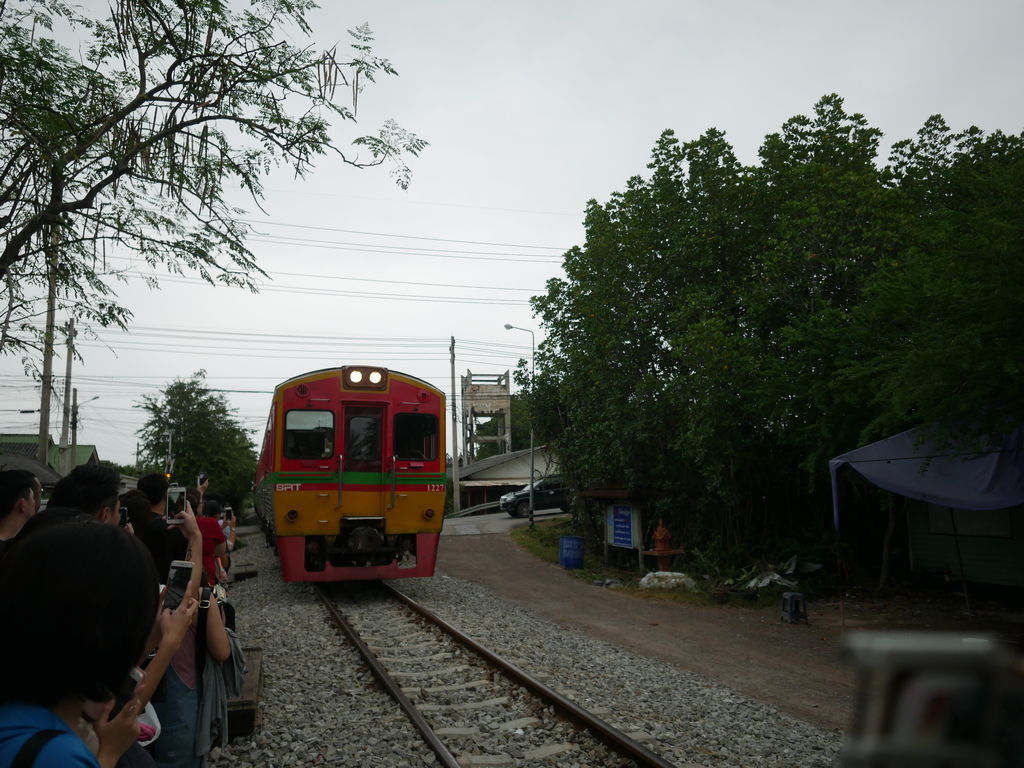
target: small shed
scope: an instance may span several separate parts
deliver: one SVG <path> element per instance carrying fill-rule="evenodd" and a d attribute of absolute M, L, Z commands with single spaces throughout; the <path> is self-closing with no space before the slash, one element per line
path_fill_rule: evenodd
<path fill-rule="evenodd" d="M 933 442 L 923 430 L 913 429 L 845 453 L 829 461 L 832 484 L 834 525 L 840 529 L 839 472 L 844 468 L 852 469 L 878 487 L 920 502 L 910 507 L 907 520 L 911 562 L 913 569 L 944 569 L 956 578 L 1024 588 L 1024 428 L 1017 428 L 998 441 L 993 439 L 985 448 L 950 446 Z"/>

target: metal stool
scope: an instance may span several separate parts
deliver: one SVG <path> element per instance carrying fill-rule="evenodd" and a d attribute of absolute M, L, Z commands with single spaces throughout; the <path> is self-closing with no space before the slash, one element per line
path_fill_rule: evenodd
<path fill-rule="evenodd" d="M 799 592 L 784 592 L 782 598 L 781 616 L 779 620 L 791 623 L 796 623 L 802 621 L 808 624 L 806 601 L 804 595 Z"/>

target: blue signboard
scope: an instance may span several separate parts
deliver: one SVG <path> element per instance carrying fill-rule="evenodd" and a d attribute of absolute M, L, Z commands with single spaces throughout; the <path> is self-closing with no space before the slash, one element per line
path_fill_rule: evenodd
<path fill-rule="evenodd" d="M 635 548 L 635 514 L 632 506 L 625 504 L 615 504 L 610 506 L 607 513 L 606 534 L 606 540 L 612 546 L 630 549 Z"/>

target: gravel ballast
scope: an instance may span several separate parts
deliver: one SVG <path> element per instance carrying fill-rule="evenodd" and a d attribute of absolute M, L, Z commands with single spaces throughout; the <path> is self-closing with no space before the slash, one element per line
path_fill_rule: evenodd
<path fill-rule="evenodd" d="M 480 586 L 439 573 L 434 578 L 401 580 L 391 583 L 476 640 L 638 740 L 681 768 L 695 766 L 829 766 L 835 762 L 842 738 L 781 713 L 772 706 L 755 702 L 716 682 L 702 678 L 655 659 L 646 658 L 534 616 Z M 436 760 L 395 705 L 377 686 L 351 646 L 330 628 L 312 585 L 282 583 L 272 551 L 264 548 L 261 535 L 247 537 L 248 546 L 235 554 L 235 562 L 255 564 L 260 575 L 232 586 L 228 595 L 237 612 L 238 629 L 244 645 L 263 648 L 262 730 L 210 755 L 216 766 L 403 766 L 436 765 Z M 520 764 L 563 765 L 558 756 L 525 761 Z"/>

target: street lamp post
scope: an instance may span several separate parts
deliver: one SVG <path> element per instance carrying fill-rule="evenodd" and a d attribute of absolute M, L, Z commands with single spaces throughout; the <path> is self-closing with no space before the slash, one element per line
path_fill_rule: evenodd
<path fill-rule="evenodd" d="M 529 522 L 531 529 L 534 525 L 534 494 L 535 478 L 534 474 L 535 470 L 534 445 L 534 420 L 531 412 L 530 445 L 530 459 Z M 510 330 L 514 329 L 528 332 L 531 336 L 531 396 L 533 393 L 535 382 L 535 336 L 532 330 L 511 325 L 512 324 L 505 324 L 505 329 Z"/>

